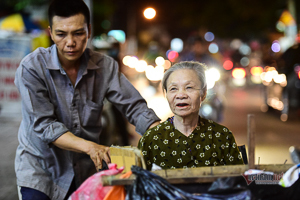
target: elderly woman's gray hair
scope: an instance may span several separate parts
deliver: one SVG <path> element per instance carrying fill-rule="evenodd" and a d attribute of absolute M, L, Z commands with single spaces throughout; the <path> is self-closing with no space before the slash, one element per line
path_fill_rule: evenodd
<path fill-rule="evenodd" d="M 166 71 L 162 80 L 162 84 L 163 90 L 167 91 L 167 81 L 170 75 L 175 71 L 181 69 L 187 69 L 194 70 L 196 73 L 200 81 L 201 85 L 199 86 L 201 89 L 201 97 L 202 101 L 205 99 L 207 91 L 207 86 L 205 72 L 207 68 L 207 66 L 203 63 L 201 63 L 193 61 L 183 61 L 173 65 L 173 66 Z"/>

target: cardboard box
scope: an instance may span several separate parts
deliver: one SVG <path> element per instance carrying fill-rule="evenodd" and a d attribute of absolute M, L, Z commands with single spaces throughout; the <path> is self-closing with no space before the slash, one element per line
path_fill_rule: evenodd
<path fill-rule="evenodd" d="M 116 163 L 118 168 L 124 166 L 124 171 L 125 173 L 129 171 L 131 171 L 131 166 L 134 165 L 141 167 L 144 169 L 146 169 L 145 161 L 144 160 L 141 150 L 140 151 L 137 147 L 129 146 L 111 146 L 110 149 L 110 153 L 111 163 Z"/>

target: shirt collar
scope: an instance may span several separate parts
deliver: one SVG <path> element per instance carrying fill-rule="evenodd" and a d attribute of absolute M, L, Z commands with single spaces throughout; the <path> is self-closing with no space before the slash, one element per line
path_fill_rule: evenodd
<path fill-rule="evenodd" d="M 82 74 L 86 74 L 87 72 L 87 70 L 92 70 L 99 69 L 100 67 L 94 63 L 90 57 L 91 50 L 87 48 L 84 52 L 80 59 L 81 59 L 80 70 L 84 70 L 84 73 Z M 55 70 L 60 70 L 62 74 L 66 74 L 60 63 L 57 53 L 57 48 L 55 44 L 50 47 L 51 56 L 50 57 L 50 61 L 46 68 L 48 69 Z"/>

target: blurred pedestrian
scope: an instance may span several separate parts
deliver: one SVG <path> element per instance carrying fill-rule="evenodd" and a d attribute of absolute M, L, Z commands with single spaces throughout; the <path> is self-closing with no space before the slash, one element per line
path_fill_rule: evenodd
<path fill-rule="evenodd" d="M 70 194 L 78 188 L 80 184 L 102 167 L 102 161 L 110 163 L 109 148 L 99 144 L 99 138 L 101 131 L 101 115 L 104 97 L 118 108 L 130 123 L 134 124 L 138 133 L 144 133 L 148 128 L 158 124 L 159 119 L 152 110 L 148 108 L 146 102 L 118 69 L 118 63 L 110 57 L 90 50 L 86 46 L 91 34 L 90 15 L 88 7 L 82 0 L 54 0 L 50 5 L 48 10 L 49 24 L 49 29 L 54 45 L 48 48 L 39 48 L 24 58 L 17 69 L 15 81 L 22 98 L 22 120 L 19 130 L 19 145 L 16 152 L 15 167 L 18 185 L 23 199 L 67 199 Z"/>

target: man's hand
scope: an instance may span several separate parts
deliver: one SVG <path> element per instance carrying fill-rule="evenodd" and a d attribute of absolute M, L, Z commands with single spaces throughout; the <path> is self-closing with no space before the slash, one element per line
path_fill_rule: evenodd
<path fill-rule="evenodd" d="M 97 171 L 101 169 L 102 169 L 102 160 L 104 160 L 107 164 L 110 163 L 109 148 L 110 147 L 108 147 L 91 142 L 89 151 L 87 153 L 93 161 L 97 170 Z"/>
<path fill-rule="evenodd" d="M 102 160 L 104 160 L 107 164 L 110 163 L 109 149 L 110 148 L 105 146 L 101 145 L 95 143 L 81 138 L 76 136 L 70 132 L 66 132 L 53 142 L 52 143 L 56 146 L 62 149 L 63 149 L 80 153 L 84 153 L 88 154 L 93 161 L 97 170 L 102 169 Z"/>

